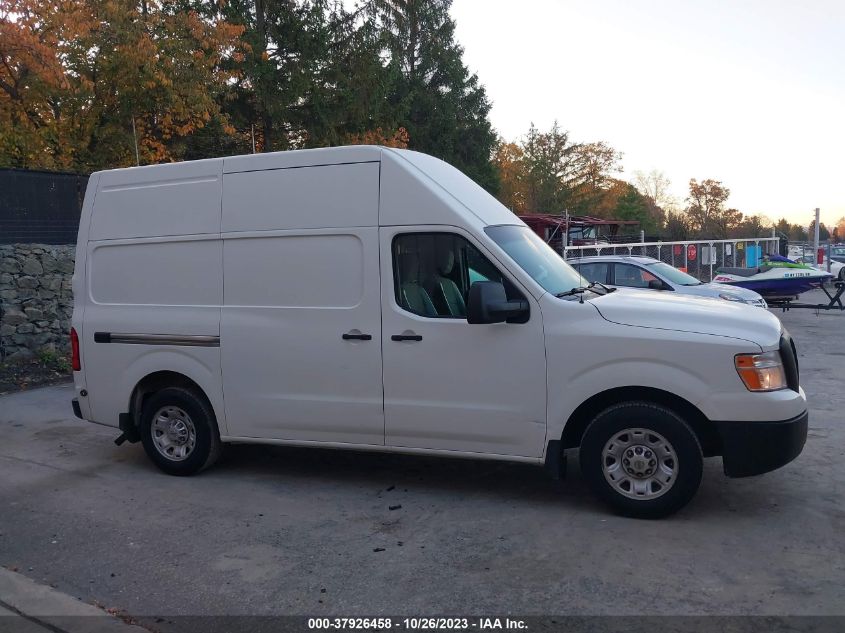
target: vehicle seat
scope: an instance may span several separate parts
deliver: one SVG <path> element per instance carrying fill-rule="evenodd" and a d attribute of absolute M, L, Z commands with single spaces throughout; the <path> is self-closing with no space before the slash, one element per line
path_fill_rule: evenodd
<path fill-rule="evenodd" d="M 616 266 L 615 284 L 621 286 L 635 288 L 648 288 L 648 283 L 644 280 L 643 273 L 640 269 L 627 265 L 625 266 Z"/>
<path fill-rule="evenodd" d="M 455 258 L 454 251 L 450 248 L 443 248 L 437 252 L 437 272 L 439 273 L 435 278 L 435 290 L 442 300 L 448 314 L 452 316 L 466 317 L 466 307 L 464 298 L 456 283 L 452 279 L 447 276 L 453 271 Z"/>
<path fill-rule="evenodd" d="M 716 269 L 716 273 L 729 274 L 744 277 L 751 277 L 772 267 L 759 268 L 726 267 L 720 267 Z"/>
<path fill-rule="evenodd" d="M 406 253 L 398 259 L 401 273 L 400 294 L 400 305 L 417 314 L 428 316 L 439 316 L 427 291 L 419 282 L 419 265 L 416 253 Z"/>

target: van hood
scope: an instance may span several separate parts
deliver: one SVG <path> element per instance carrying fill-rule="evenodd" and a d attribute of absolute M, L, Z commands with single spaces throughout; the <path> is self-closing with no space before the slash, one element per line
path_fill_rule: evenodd
<path fill-rule="evenodd" d="M 621 289 L 590 301 L 607 321 L 623 325 L 696 333 L 736 338 L 755 343 L 765 349 L 778 348 L 782 327 L 778 318 L 766 310 L 740 303 L 689 295 L 656 292 L 648 293 Z"/>

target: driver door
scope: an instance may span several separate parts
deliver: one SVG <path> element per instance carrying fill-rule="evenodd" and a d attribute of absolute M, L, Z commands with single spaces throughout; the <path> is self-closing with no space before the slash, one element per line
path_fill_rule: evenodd
<path fill-rule="evenodd" d="M 546 437 L 546 364 L 542 317 L 537 303 L 504 270 L 487 251 L 468 234 L 454 227 L 381 227 L 380 232 L 385 413 L 385 445 L 392 446 L 533 457 L 541 456 Z M 530 315 L 525 323 L 467 324 L 465 307 L 471 282 L 482 280 L 500 281 L 530 305 Z"/>

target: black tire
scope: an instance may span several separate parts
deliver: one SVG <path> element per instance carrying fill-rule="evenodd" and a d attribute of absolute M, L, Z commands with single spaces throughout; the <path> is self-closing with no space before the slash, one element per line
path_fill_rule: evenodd
<path fill-rule="evenodd" d="M 839 270 L 838 276 L 838 280 L 841 281 L 845 282 L 845 267 L 844 267 Z"/>
<path fill-rule="evenodd" d="M 189 389 L 173 387 L 161 390 L 149 397 L 144 405 L 140 421 L 140 429 L 141 441 L 148 456 L 160 469 L 169 474 L 180 476 L 192 475 L 212 465 L 220 455 L 222 446 L 214 413 L 206 398 Z M 174 411 L 180 410 L 186 414 L 193 427 L 195 440 L 192 448 L 183 458 L 169 457 L 159 449 L 155 440 L 153 427 L 154 417 L 160 412 L 169 408 Z"/>
<path fill-rule="evenodd" d="M 663 406 L 647 402 L 627 402 L 612 406 L 595 417 L 585 431 L 580 448 L 580 462 L 583 475 L 598 496 L 620 514 L 631 517 L 653 519 L 665 517 L 683 508 L 694 496 L 701 482 L 703 462 L 701 447 L 697 437 L 688 424 L 673 411 Z M 648 476 L 630 477 L 625 469 L 635 466 L 625 466 L 619 461 L 616 472 L 617 486 L 607 480 L 615 475 L 605 475 L 604 461 L 612 468 L 616 459 L 603 453 L 612 439 L 621 439 L 617 446 L 626 446 L 626 442 L 637 442 L 636 436 L 645 438 L 646 448 L 654 448 L 648 443 L 660 439 L 668 443 L 669 448 L 658 461 L 673 473 L 664 485 L 659 482 L 651 483 Z M 632 489 L 632 484 L 648 488 L 642 499 L 625 495 L 637 495 L 638 491 Z M 646 434 L 618 435 L 629 429 L 644 429 Z M 654 468 L 649 462 L 637 461 L 645 468 L 642 473 Z M 619 456 L 624 459 L 629 448 L 625 448 Z M 633 444 L 632 451 L 642 444 Z M 658 441 L 654 446 L 665 446 Z M 627 482 L 628 490 L 622 491 Z"/>

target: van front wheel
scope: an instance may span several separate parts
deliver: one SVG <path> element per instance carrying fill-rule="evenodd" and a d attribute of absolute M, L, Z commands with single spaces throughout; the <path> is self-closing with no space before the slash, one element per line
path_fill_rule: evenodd
<path fill-rule="evenodd" d="M 174 475 L 191 475 L 211 465 L 219 455 L 221 447 L 215 416 L 206 400 L 190 390 L 181 388 L 166 388 L 152 395 L 144 405 L 140 422 L 140 434 L 145 451 L 151 460 L 164 472 Z"/>
<path fill-rule="evenodd" d="M 641 518 L 659 518 L 672 514 L 686 505 L 695 494 L 701 481 L 703 461 L 699 440 L 689 426 L 674 412 L 660 405 L 644 402 L 629 402 L 612 406 L 595 417 L 586 430 L 580 448 L 580 462 L 583 475 L 597 494 L 613 508 L 624 515 Z"/>

